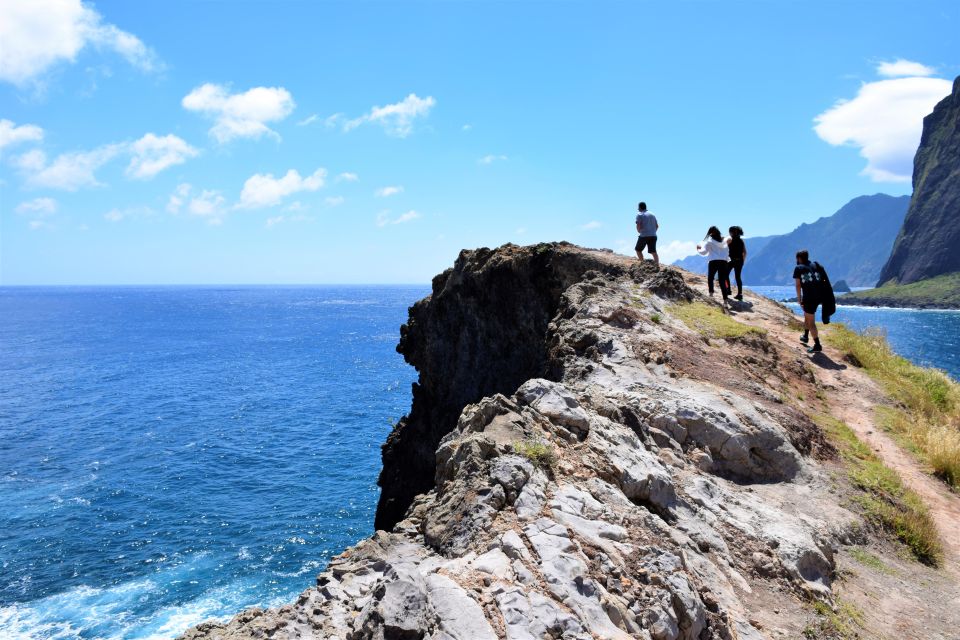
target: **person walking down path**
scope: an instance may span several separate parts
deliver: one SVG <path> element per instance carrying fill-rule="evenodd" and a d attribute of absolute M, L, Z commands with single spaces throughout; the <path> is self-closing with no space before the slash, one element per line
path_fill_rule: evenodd
<path fill-rule="evenodd" d="M 659 226 L 658 222 L 655 216 L 647 210 L 647 206 L 645 202 L 638 203 L 638 213 L 636 217 L 636 228 L 638 235 L 638 239 L 635 248 L 638 259 L 643 260 L 643 252 L 645 248 L 650 254 L 655 265 L 659 267 L 659 257 L 657 251 L 657 233 Z"/>
<path fill-rule="evenodd" d="M 797 294 L 797 301 L 804 313 L 804 331 L 799 340 L 805 344 L 809 344 L 809 337 L 813 336 L 814 344 L 808 348 L 808 353 L 816 353 L 822 351 L 815 319 L 817 308 L 823 305 L 822 312 L 823 324 L 829 324 L 831 316 L 836 310 L 834 293 L 825 269 L 818 262 L 810 262 L 808 250 L 801 250 L 796 253 L 796 265 L 793 275 Z"/>
<path fill-rule="evenodd" d="M 711 226 L 708 230 L 703 243 L 697 245 L 697 252 L 708 258 L 708 273 L 707 278 L 709 295 L 714 296 L 714 277 L 718 278 L 723 299 L 725 304 L 729 296 L 729 268 L 728 264 L 729 252 L 728 246 L 717 226 Z"/>
<path fill-rule="evenodd" d="M 742 228 L 738 226 L 731 226 L 729 229 L 729 236 L 727 240 L 729 255 L 729 269 L 733 272 L 738 289 L 735 299 L 739 301 L 743 301 L 742 288 L 743 290 L 742 277 L 742 271 L 747 254 L 745 243 L 742 238 L 743 232 Z M 728 290 L 732 288 L 728 279 Z"/>

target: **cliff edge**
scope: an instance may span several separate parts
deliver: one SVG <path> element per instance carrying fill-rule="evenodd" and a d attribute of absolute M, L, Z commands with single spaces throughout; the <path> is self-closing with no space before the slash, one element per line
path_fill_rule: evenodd
<path fill-rule="evenodd" d="M 960 272 L 960 254 L 956 249 L 960 240 L 960 227 L 956 224 L 960 209 L 960 76 L 954 82 L 952 94 L 943 99 L 924 120 L 921 141 L 914 160 L 913 181 L 913 196 L 901 230 L 895 241 L 891 254 L 881 272 L 878 287 L 887 284 L 907 284 L 949 273 Z"/>
<path fill-rule="evenodd" d="M 943 639 L 960 621 L 956 580 L 903 559 L 901 551 L 864 518 L 836 451 L 810 416 L 828 410 L 834 393 L 846 410 L 881 400 L 862 375 L 824 353 L 819 366 L 780 335 L 793 334 L 795 321 L 788 309 L 753 294 L 730 315 L 701 293 L 704 279 L 672 268 L 659 269 L 622 256 L 560 243 L 461 252 L 454 267 L 434 279 L 432 294 L 412 307 L 398 349 L 420 373 L 410 414 L 400 421 L 385 444 L 376 534 L 338 555 L 296 602 L 274 610 L 249 609 L 229 621 L 204 623 L 184 634 L 190 640 L 256 638 L 432 639 L 637 638 L 659 640 L 794 638 L 840 638 L 846 608 L 864 602 L 857 625 L 883 627 L 891 614 Z M 874 554 L 899 568 L 870 574 L 870 584 L 844 571 L 851 604 L 841 603 L 839 569 L 852 561 L 849 549 L 880 539 Z M 922 572 L 922 586 L 913 585 L 916 571 Z"/>

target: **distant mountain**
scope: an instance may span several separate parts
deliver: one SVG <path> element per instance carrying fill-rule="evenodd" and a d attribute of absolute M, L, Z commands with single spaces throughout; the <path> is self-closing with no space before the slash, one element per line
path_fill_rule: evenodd
<path fill-rule="evenodd" d="M 672 264 L 681 267 L 695 273 L 707 274 L 707 259 L 699 254 L 695 254 L 682 259 L 677 260 Z M 748 253 L 748 259 L 752 259 L 753 255 L 759 253 L 767 244 L 771 240 L 780 236 L 762 236 L 764 237 L 744 238 Z"/>
<path fill-rule="evenodd" d="M 913 181 L 914 192 L 910 207 L 890 255 L 879 277 L 878 286 L 887 283 L 907 284 L 944 274 L 960 272 L 960 160 L 960 76 L 954 82 L 952 94 L 937 104 L 932 113 L 924 118 L 922 138 L 914 160 Z"/>
<path fill-rule="evenodd" d="M 905 216 L 910 200 L 909 196 L 896 197 L 884 194 L 856 197 L 831 216 L 821 218 L 810 224 L 804 223 L 787 234 L 746 240 L 748 257 L 743 273 L 744 282 L 754 285 L 791 285 L 796 251 L 800 249 L 810 250 L 811 258 L 824 264 L 832 280 L 846 280 L 850 286 L 871 286 L 875 283 Z M 705 261 L 699 256 L 690 256 L 673 264 L 699 272 L 705 272 Z"/>

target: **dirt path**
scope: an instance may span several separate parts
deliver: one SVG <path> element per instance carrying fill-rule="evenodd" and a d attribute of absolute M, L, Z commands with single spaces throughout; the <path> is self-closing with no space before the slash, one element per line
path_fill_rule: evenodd
<path fill-rule="evenodd" d="M 876 424 L 875 407 L 887 401 L 884 393 L 865 372 L 844 362 L 842 353 L 825 344 L 823 353 L 810 356 L 798 339 L 798 332 L 784 326 L 779 309 L 765 300 L 748 296 L 747 300 L 754 303 L 749 315 L 749 321 L 767 329 L 771 338 L 777 340 L 789 351 L 795 351 L 798 356 L 808 359 L 826 394 L 827 402 L 836 418 L 843 420 L 886 464 L 900 475 L 906 485 L 920 495 L 928 506 L 940 532 L 945 551 L 944 569 L 960 581 L 960 497 L 950 491 L 944 483 L 926 472 L 918 459 L 902 448 Z"/>

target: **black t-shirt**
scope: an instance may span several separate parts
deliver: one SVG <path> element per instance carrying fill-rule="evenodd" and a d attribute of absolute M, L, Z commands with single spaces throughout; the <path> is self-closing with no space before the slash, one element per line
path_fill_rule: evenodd
<path fill-rule="evenodd" d="M 743 261 L 743 257 L 745 249 L 745 244 L 742 238 L 732 237 L 729 246 L 729 254 L 730 260 L 740 262 L 738 261 Z"/>
<path fill-rule="evenodd" d="M 813 263 L 807 264 L 798 264 L 795 269 L 793 275 L 794 279 L 800 279 L 803 298 L 808 300 L 819 299 L 822 280 L 821 276 Z"/>

